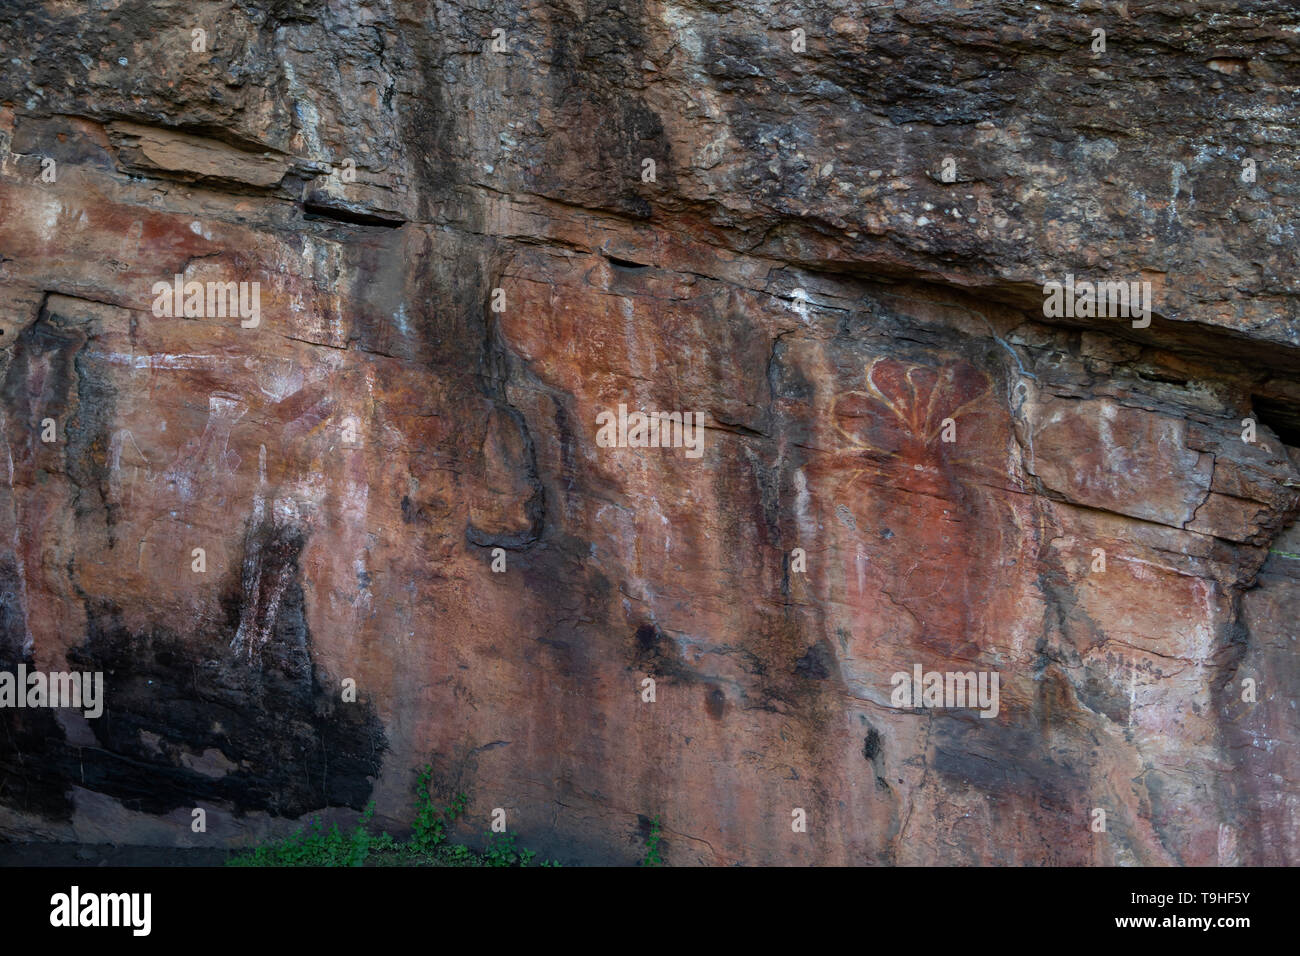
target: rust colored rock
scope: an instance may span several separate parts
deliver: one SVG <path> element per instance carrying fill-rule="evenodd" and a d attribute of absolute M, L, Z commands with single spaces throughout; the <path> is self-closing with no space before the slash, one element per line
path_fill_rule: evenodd
<path fill-rule="evenodd" d="M 437 798 L 467 792 L 469 839 L 502 807 L 521 843 L 566 862 L 633 863 L 658 817 L 669 864 L 1294 864 L 1300 861 L 1296 616 L 1300 603 L 1300 317 L 1294 234 L 1300 15 L 1258 2 L 1148 2 L 1115 13 L 1009 1 L 808 9 L 636 1 L 582 9 L 568 4 L 158 2 L 144 8 L 24 2 L 0 27 L 0 671 L 102 672 L 104 715 L 66 707 L 0 707 L 0 833 L 10 839 L 230 847 L 293 831 L 307 813 L 352 818 L 371 801 L 390 830 L 409 826 L 417 768 L 432 763 Z M 1044 313 L 1042 286 L 1067 280 L 1150 283 L 1151 321 Z M 615 446 L 597 439 L 603 413 L 623 416 Z"/>

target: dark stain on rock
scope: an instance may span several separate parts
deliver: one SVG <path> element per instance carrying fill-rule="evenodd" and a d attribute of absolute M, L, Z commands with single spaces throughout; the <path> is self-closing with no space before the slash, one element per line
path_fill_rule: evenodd
<path fill-rule="evenodd" d="M 66 781 L 51 771 L 51 766 L 64 759 L 63 771 L 71 770 L 66 758 L 65 735 L 51 708 L 7 708 L 0 709 L 0 804 L 25 813 L 39 814 L 50 820 L 67 821 L 71 819 L 73 808 Z M 25 637 L 25 610 L 21 599 L 22 583 L 15 564 L 9 559 L 0 563 L 0 671 L 16 674 L 19 663 L 25 665 L 29 672 L 36 669 L 31 655 L 23 652 Z"/>
<path fill-rule="evenodd" d="M 651 217 L 651 206 L 644 194 L 661 188 L 652 183 L 642 183 L 643 159 L 654 159 L 656 181 L 672 182 L 674 174 L 662 121 L 635 93 L 645 85 L 639 64 L 646 44 L 641 21 L 643 10 L 639 0 L 617 3 L 590 4 L 580 16 L 563 7 L 551 8 L 553 54 L 548 75 L 548 99 L 558 105 L 553 135 L 546 140 L 539 160 L 530 170 L 538 191 L 592 209 L 604 209 L 642 220 Z M 578 152 L 585 157 L 581 164 L 571 160 Z"/>
<path fill-rule="evenodd" d="M 18 660 L 26 637 L 26 608 L 23 601 L 23 582 L 13 558 L 6 556 L 0 560 L 0 661 Z"/>
<path fill-rule="evenodd" d="M 404 42 L 399 53 L 400 59 L 413 61 L 418 79 L 409 92 L 399 90 L 399 108 L 396 113 L 402 122 L 402 141 L 414 147 L 426 161 L 415 165 L 418 187 L 418 214 L 421 221 L 434 218 L 435 202 L 445 197 L 461 177 L 460 157 L 455 147 L 456 121 L 460 113 L 449 99 L 443 80 L 444 72 L 441 57 L 445 55 L 444 41 L 437 30 L 413 26 L 409 44 Z"/>
<path fill-rule="evenodd" d="M 78 495 L 77 516 L 102 509 L 107 527 L 109 547 L 114 547 L 113 531 L 120 505 L 110 497 L 110 473 L 109 456 L 112 428 L 116 413 L 116 393 L 109 370 L 103 367 L 97 357 L 82 350 L 73 355 L 77 394 L 77 409 L 74 417 L 67 425 L 67 468 L 69 476 L 82 493 Z M 97 492 L 97 500 L 83 500 L 86 488 Z"/>
<path fill-rule="evenodd" d="M 1061 807 L 1068 806 L 1067 792 L 1073 787 L 1066 786 L 1068 774 L 1065 767 L 1054 764 L 1050 757 L 1043 755 L 1041 738 L 1033 730 L 1003 726 L 977 718 L 969 719 L 955 718 L 947 721 L 934 747 L 933 768 L 954 783 L 960 782 L 990 793 L 1013 793 L 1022 788 L 1035 788 L 1043 803 Z"/>
<path fill-rule="evenodd" d="M 864 758 L 871 766 L 874 776 L 876 790 L 887 791 L 891 790 L 884 773 L 883 760 L 883 739 L 881 734 L 862 717 L 862 722 L 867 725 L 868 731 L 863 740 L 862 754 Z"/>
<path fill-rule="evenodd" d="M 502 412 L 501 419 L 509 421 L 517 431 L 521 456 L 512 463 L 513 470 L 522 476 L 529 489 L 529 495 L 524 504 L 525 525 L 518 528 L 482 529 L 469 522 L 466 527 L 466 538 L 471 544 L 481 547 L 500 547 L 510 550 L 526 550 L 542 537 L 546 523 L 546 504 L 545 489 L 538 471 L 536 448 L 525 417 L 511 405 L 497 409 Z"/>
<path fill-rule="evenodd" d="M 298 656 L 294 663 L 301 671 L 309 640 L 301 597 L 299 557 L 307 539 L 303 530 L 294 524 L 277 525 L 270 520 L 250 525 L 245 536 L 239 591 L 240 601 L 235 634 L 231 641 L 231 648 L 252 661 L 261 661 L 263 647 L 271 637 L 281 638 L 285 648 L 290 648 Z"/>
<path fill-rule="evenodd" d="M 432 524 L 434 514 L 444 513 L 446 509 L 445 503 L 438 501 L 423 503 L 414 500 L 408 495 L 404 495 L 400 504 L 402 519 L 404 524 Z"/>
<path fill-rule="evenodd" d="M 10 421 L 8 440 L 14 460 L 13 484 L 28 484 L 37 469 L 66 470 L 78 490 L 74 503 L 76 517 L 103 510 L 111 534 L 116 507 L 109 499 L 109 464 L 110 430 L 115 411 L 115 397 L 106 368 L 88 369 L 84 349 L 93 332 L 88 320 L 68 318 L 51 309 L 48 301 L 41 309 L 37 321 L 20 332 L 0 390 Z M 65 441 L 44 445 L 40 440 L 40 421 L 52 417 Z M 97 498 L 87 497 L 85 490 L 97 492 Z M 66 464 L 49 460 L 61 455 Z"/>
<path fill-rule="evenodd" d="M 825 680 L 830 677 L 834 663 L 834 659 L 832 655 L 824 645 L 819 643 L 808 648 L 805 654 L 795 661 L 795 672 L 801 677 L 814 680 Z"/>
<path fill-rule="evenodd" d="M 431 497 L 423 501 L 414 499 L 409 495 L 404 495 L 400 503 L 400 507 L 402 518 L 404 524 L 428 525 L 438 525 L 450 516 L 452 509 L 448 502 L 439 497 Z"/>
<path fill-rule="evenodd" d="M 365 807 L 387 746 L 383 728 L 363 689 L 357 703 L 342 703 L 339 680 L 314 664 L 296 558 L 303 536 L 288 529 L 279 535 L 257 528 L 249 534 L 249 547 L 260 541 L 263 579 L 276 578 L 286 566 L 292 572 L 276 602 L 267 602 L 261 590 L 253 589 L 252 602 L 264 605 L 249 614 L 249 590 L 244 575 L 230 581 L 225 599 L 226 621 L 185 634 L 159 625 L 133 632 L 124 625 L 122 609 L 112 600 L 84 596 L 88 630 L 84 643 L 67 651 L 70 668 L 104 673 L 104 715 L 88 723 L 98 746 L 81 748 L 68 745 L 49 710 L 12 712 L 50 726 L 19 727 L 18 754 L 0 753 L 0 802 L 50 818 L 67 819 L 71 813 L 67 793 L 72 784 L 115 798 L 130 810 L 159 815 L 204 802 L 227 805 L 238 814 L 257 811 L 290 818 L 331 806 Z M 241 620 L 268 628 L 253 660 L 229 646 Z"/>
<path fill-rule="evenodd" d="M 874 761 L 880 753 L 881 747 L 881 736 L 878 731 L 873 728 L 868 733 L 864 739 L 863 748 L 863 756 L 868 761 Z"/>
<path fill-rule="evenodd" d="M 577 504 L 576 490 L 579 483 L 576 444 L 575 436 L 569 422 L 569 415 L 565 406 L 558 397 L 553 397 L 556 432 L 559 441 L 562 490 L 563 498 L 567 509 L 572 510 Z"/>
<path fill-rule="evenodd" d="M 1016 726 L 1000 720 L 986 720 L 970 714 L 943 713 L 935 718 L 931 768 L 943 778 L 943 787 L 958 792 L 966 787 L 985 794 L 994 820 L 994 830 L 1015 821 L 1016 827 L 1047 832 L 1062 819 L 1084 820 L 1095 799 L 1086 769 L 1081 772 L 1057 757 L 1044 741 L 1040 725 Z M 1060 844 L 1050 848 L 1049 865 L 1082 865 L 1088 861 L 1091 849 L 1087 841 Z M 1007 820 L 999 819 L 1004 808 L 1016 806 L 1028 813 L 1029 820 L 1019 815 Z M 1093 744 L 1081 734 L 1068 749 L 1079 753 Z M 1033 801 L 1023 801 L 1024 794 L 1033 794 Z M 1076 732 L 1061 730 L 1058 736 Z"/>
<path fill-rule="evenodd" d="M 726 696 L 723 690 L 717 686 L 713 686 L 708 690 L 705 701 L 706 709 L 710 717 L 716 720 L 720 720 L 724 715 L 726 707 Z"/>
<path fill-rule="evenodd" d="M 685 667 L 679 656 L 674 642 L 663 634 L 657 624 L 647 622 L 640 625 L 635 632 L 632 653 L 633 666 L 639 670 L 656 678 L 669 677 L 689 680 L 695 676 Z"/>

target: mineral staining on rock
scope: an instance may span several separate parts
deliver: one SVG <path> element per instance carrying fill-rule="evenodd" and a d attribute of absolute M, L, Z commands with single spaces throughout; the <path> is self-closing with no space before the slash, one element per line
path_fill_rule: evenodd
<path fill-rule="evenodd" d="M 407 824 L 414 770 L 432 761 L 440 797 L 469 792 L 471 820 L 499 809 L 541 854 L 573 862 L 635 862 L 647 820 L 660 820 L 668 863 L 1260 864 L 1300 860 L 1295 618 L 1300 577 L 1300 303 L 1294 279 L 1300 15 L 1253 0 L 1087 8 L 1051 3 L 741 6 L 654 2 L 473 6 L 452 2 L 63 4 L 26 0 L 0 27 L 0 670 L 103 672 L 103 717 L 62 709 L 0 709 L 0 833 L 13 839 L 228 846 L 291 829 L 304 813 L 376 808 L 391 828 Z M 893 704 L 891 675 L 997 675 L 997 708 Z M 698 452 L 598 439 L 597 423 L 620 408 L 698 422 Z M 1043 298 L 1074 280 L 1139 291 L 1130 313 Z"/>

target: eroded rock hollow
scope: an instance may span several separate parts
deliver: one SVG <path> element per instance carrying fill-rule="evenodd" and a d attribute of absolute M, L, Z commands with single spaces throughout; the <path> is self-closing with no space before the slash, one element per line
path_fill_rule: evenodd
<path fill-rule="evenodd" d="M 633 863 L 656 817 L 670 864 L 1252 864 L 1300 862 L 1296 617 L 1300 609 L 1300 308 L 1296 282 L 1300 14 L 1261 2 L 602 2 L 7 0 L 0 34 L 0 670 L 104 673 L 103 715 L 62 708 L 0 709 L 0 834 L 13 840 L 236 847 L 296 828 L 308 814 L 353 816 L 371 801 L 388 827 L 408 825 L 416 768 L 431 762 L 437 794 L 468 793 L 471 833 L 498 807 L 527 844 L 564 862 Z M 997 674 L 997 707 L 899 705 L 896 673 Z M 601 414 L 698 413 L 697 450 L 597 441 Z M 1121 282 L 1149 291 L 1144 319 L 1087 306 L 1045 310 L 1045 284 Z"/>

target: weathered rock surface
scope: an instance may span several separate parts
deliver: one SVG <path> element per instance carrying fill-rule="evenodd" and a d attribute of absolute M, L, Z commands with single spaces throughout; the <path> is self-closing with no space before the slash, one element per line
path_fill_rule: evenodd
<path fill-rule="evenodd" d="M 0 832 L 12 839 L 225 847 L 291 829 L 308 812 L 354 813 L 373 800 L 390 828 L 408 821 L 415 767 L 432 761 L 440 796 L 468 792 L 473 833 L 501 806 L 524 844 L 568 862 L 631 862 L 658 816 L 670 864 L 1248 864 L 1300 862 L 1300 723 L 1295 622 L 1300 606 L 1300 316 L 1296 248 L 1300 13 L 1260 2 L 702 3 L 212 2 L 9 2 L 0 30 L 0 666 L 105 672 L 105 714 L 90 721 L 71 709 L 0 710 Z M 1067 276 L 1152 283 L 1153 320 L 1045 318 L 1041 286 Z M 705 413 L 704 451 L 598 446 L 597 414 L 617 408 Z M 997 714 L 896 706 L 890 676 L 913 670 L 999 673 Z M 153 284 L 259 282 L 261 316 L 156 316 Z M 208 832 L 191 832 L 192 808 L 207 808 Z"/>

